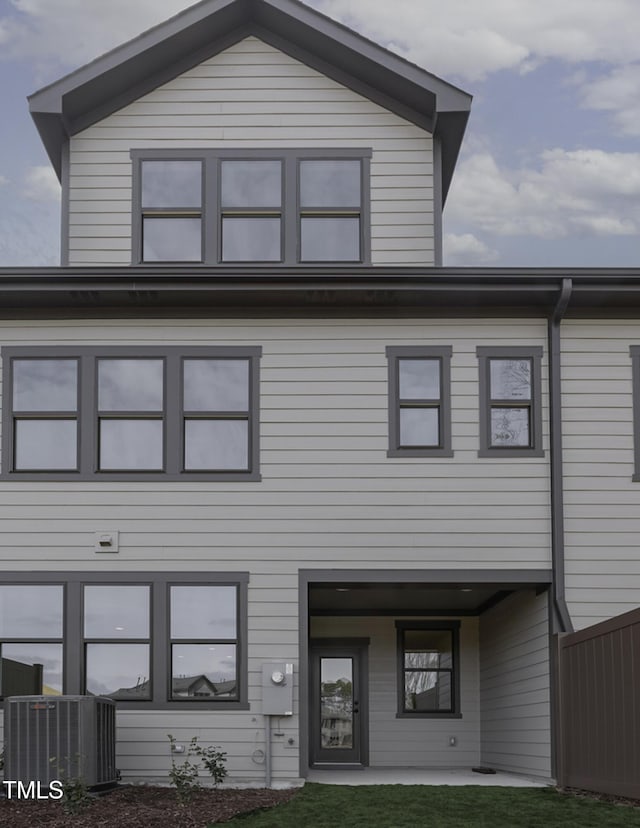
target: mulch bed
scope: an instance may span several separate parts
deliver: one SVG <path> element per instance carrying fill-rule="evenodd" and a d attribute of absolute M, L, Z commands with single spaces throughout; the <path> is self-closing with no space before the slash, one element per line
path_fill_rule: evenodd
<path fill-rule="evenodd" d="M 580 789 L 567 787 L 565 788 L 558 788 L 559 792 L 565 795 L 572 796 L 579 798 L 590 799 L 604 802 L 610 804 L 640 808 L 640 799 L 631 798 L 596 792 Z"/>
<path fill-rule="evenodd" d="M 181 805 L 177 802 L 175 790 L 169 787 L 141 786 L 120 786 L 112 791 L 94 799 L 76 814 L 67 813 L 60 801 L 33 801 L 0 799 L 0 827 L 5 828 L 157 828 L 206 828 L 209 824 L 224 822 L 237 815 L 271 807 L 286 802 L 295 794 L 295 790 L 241 789 L 202 790 L 195 792 L 186 804 Z"/>

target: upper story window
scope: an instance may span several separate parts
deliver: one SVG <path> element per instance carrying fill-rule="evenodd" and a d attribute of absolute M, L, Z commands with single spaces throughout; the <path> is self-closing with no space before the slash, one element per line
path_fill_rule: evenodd
<path fill-rule="evenodd" d="M 258 479 L 258 372 L 260 347 L 127 348 L 119 347 L 4 348 L 2 352 L 7 392 L 3 400 L 3 475 L 56 479 L 104 477 L 114 479 Z"/>
<path fill-rule="evenodd" d="M 241 153 L 228 150 L 133 150 L 132 261 L 138 263 L 266 264 L 370 263 L 370 217 L 369 174 L 371 151 L 367 149 L 319 150 L 248 150 Z"/>
<path fill-rule="evenodd" d="M 479 360 L 480 422 L 480 456 L 542 456 L 541 363 L 542 347 L 501 347 L 481 346 L 476 349 Z"/>
<path fill-rule="evenodd" d="M 406 456 L 452 456 L 451 439 L 450 363 L 453 348 L 449 346 L 389 346 L 386 350 L 389 368 L 389 456 L 395 457 Z"/>

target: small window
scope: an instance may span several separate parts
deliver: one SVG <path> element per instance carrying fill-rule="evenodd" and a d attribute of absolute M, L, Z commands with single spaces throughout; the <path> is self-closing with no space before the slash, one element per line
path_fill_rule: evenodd
<path fill-rule="evenodd" d="M 478 352 L 480 376 L 480 456 L 542 456 L 541 369 L 542 348 L 479 347 Z"/>
<path fill-rule="evenodd" d="M 152 347 L 130 348 L 118 347 L 4 348 L 5 385 L 12 390 L 3 397 L 3 457 L 10 459 L 1 472 L 27 479 L 89 479 L 94 476 L 115 479 L 183 479 L 189 476 L 201 478 L 258 479 L 259 450 L 258 445 L 259 347 Z"/>
<path fill-rule="evenodd" d="M 632 367 L 633 418 L 634 456 L 634 472 L 632 478 L 633 482 L 640 482 L 640 345 L 633 345 L 629 347 Z"/>
<path fill-rule="evenodd" d="M 362 241 L 361 237 L 362 223 L 362 165 L 360 160 L 354 159 L 300 160 L 299 169 L 300 193 L 300 258 L 302 262 L 342 261 L 347 262 L 361 262 Z"/>
<path fill-rule="evenodd" d="M 452 456 L 451 441 L 450 374 L 451 348 L 447 346 L 433 347 L 390 346 L 386 350 L 389 368 L 389 448 L 388 455 L 393 457 L 408 456 Z"/>
<path fill-rule="evenodd" d="M 221 193 L 220 200 L 221 222 L 221 261 L 226 262 L 279 262 L 282 258 L 282 162 L 278 160 L 221 161 Z"/>
<path fill-rule="evenodd" d="M 16 695 L 60 695 L 63 691 L 63 612 L 64 590 L 62 585 L 22 584 L 0 585 L 0 696 L 5 697 Z"/>
<path fill-rule="evenodd" d="M 237 589 L 233 586 L 202 586 L 198 585 L 170 586 L 171 640 L 171 699 L 236 699 L 238 690 L 237 669 Z"/>
<path fill-rule="evenodd" d="M 174 262 L 235 265 L 250 263 L 298 265 L 325 262 L 370 263 L 370 149 L 249 149 L 242 152 L 224 149 L 182 150 L 133 150 L 132 262 L 153 264 Z"/>
<path fill-rule="evenodd" d="M 401 622 L 396 622 L 398 645 L 398 715 L 434 717 L 459 715 L 459 673 L 458 660 L 459 622 Z"/>
<path fill-rule="evenodd" d="M 202 216 L 203 162 L 198 160 L 148 160 L 141 163 L 140 182 L 142 257 L 145 262 L 181 261 L 188 262 L 201 262 L 203 257 Z"/>
<path fill-rule="evenodd" d="M 129 700 L 136 699 L 147 700 L 152 698 L 150 671 L 150 585 L 120 585 L 88 585 L 84 587 L 83 616 L 84 625 L 85 693 Z"/>

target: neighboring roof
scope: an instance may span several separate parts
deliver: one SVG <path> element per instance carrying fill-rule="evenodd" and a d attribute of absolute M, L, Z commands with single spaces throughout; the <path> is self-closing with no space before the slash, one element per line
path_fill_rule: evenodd
<path fill-rule="evenodd" d="M 138 317 L 157 314 L 163 316 L 177 313 L 266 312 L 323 314 L 340 313 L 346 309 L 351 313 L 440 314 L 444 311 L 463 314 L 495 310 L 499 312 L 553 315 L 559 307 L 568 304 L 567 315 L 606 312 L 640 315 L 640 268 L 476 268 L 389 266 L 324 268 L 292 267 L 250 267 L 236 268 L 192 266 L 142 266 L 0 267 L 0 318 L 26 312 L 49 316 L 76 310 L 85 317 L 120 310 Z"/>
<path fill-rule="evenodd" d="M 442 183 L 443 203 L 450 184 L 470 110 L 471 96 L 296 0 L 203 0 L 190 8 L 30 96 L 30 110 L 55 170 L 60 178 L 63 148 L 68 137 L 80 131 L 249 35 L 254 34 L 279 49 L 442 138 Z"/>

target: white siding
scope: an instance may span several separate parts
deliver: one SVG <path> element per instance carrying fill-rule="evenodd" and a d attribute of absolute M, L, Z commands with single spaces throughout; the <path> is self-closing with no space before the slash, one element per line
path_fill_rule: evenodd
<path fill-rule="evenodd" d="M 480 755 L 479 710 L 478 634 L 477 618 L 462 619 L 460 631 L 460 705 L 462 718 L 397 718 L 397 644 L 394 618 L 385 617 L 335 618 L 313 618 L 311 624 L 311 634 L 314 638 L 351 637 L 369 637 L 369 735 L 371 767 L 467 767 L 478 764 Z M 450 737 L 456 737 L 456 746 L 449 745 Z"/>
<path fill-rule="evenodd" d="M 261 781 L 265 769 L 250 758 L 263 741 L 260 711 L 261 662 L 287 659 L 298 664 L 298 569 L 347 568 L 386 569 L 549 568 L 548 458 L 514 459 L 478 459 L 478 372 L 476 344 L 542 344 L 545 340 L 545 322 L 522 320 L 271 319 L 174 319 L 3 321 L 0 328 L 0 344 L 49 346 L 77 344 L 261 344 L 261 482 L 0 482 L 0 569 L 8 571 L 245 571 L 250 572 L 248 636 L 250 713 L 120 713 L 120 765 L 127 775 L 148 778 L 163 773 L 169 762 L 167 732 L 186 740 L 201 731 L 228 751 L 235 779 Z M 385 344 L 452 345 L 453 459 L 387 458 L 387 368 Z M 296 739 L 292 750 L 283 739 L 275 743 L 274 779 L 298 777 L 298 696 L 292 719 L 281 726 Z M 120 553 L 98 556 L 93 549 L 96 530 L 120 531 Z M 465 734 L 465 751 L 476 750 Z M 546 385 L 546 358 L 543 362 L 543 389 Z M 449 725 L 438 736 L 451 735 Z"/>
<path fill-rule="evenodd" d="M 562 324 L 562 349 L 564 469 L 565 480 L 566 576 L 567 600 L 575 627 L 579 629 L 636 608 L 640 602 L 640 483 L 631 481 L 634 470 L 632 377 L 629 346 L 640 344 L 640 322 L 631 320 L 568 320 Z"/>
<path fill-rule="evenodd" d="M 240 148 L 369 147 L 373 149 L 371 168 L 371 240 L 373 264 L 434 264 L 433 167 L 432 137 L 423 130 L 254 37 L 249 37 L 76 135 L 71 139 L 70 168 L 70 265 L 125 265 L 131 263 L 131 163 L 128 152 L 133 148 Z"/>
<path fill-rule="evenodd" d="M 514 594 L 480 617 L 480 701 L 481 723 L 481 760 L 483 765 L 502 770 L 547 778 L 551 777 L 550 738 L 550 686 L 547 594 L 535 597 L 534 591 Z"/>

